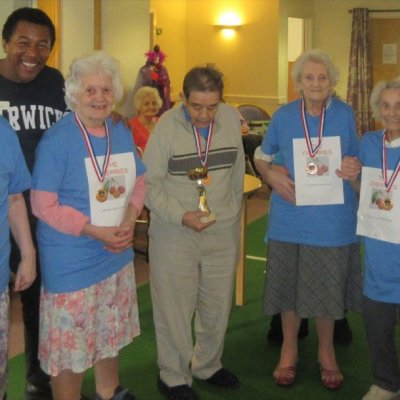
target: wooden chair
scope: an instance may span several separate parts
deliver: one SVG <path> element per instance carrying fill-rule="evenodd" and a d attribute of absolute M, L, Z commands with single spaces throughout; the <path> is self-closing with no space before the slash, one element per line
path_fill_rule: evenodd
<path fill-rule="evenodd" d="M 254 133 L 258 131 L 264 131 L 265 127 L 264 123 L 270 120 L 270 115 L 263 109 L 255 105 L 247 104 L 243 104 L 236 107 L 241 115 L 247 122 L 249 124 L 250 130 Z M 243 136 L 243 143 L 246 157 L 245 161 L 246 173 L 254 176 L 258 176 L 258 173 L 255 168 L 254 163 L 254 152 L 256 148 L 261 144 L 262 138 L 259 134 L 253 134 L 252 133 Z M 255 125 L 251 126 L 253 122 Z"/>

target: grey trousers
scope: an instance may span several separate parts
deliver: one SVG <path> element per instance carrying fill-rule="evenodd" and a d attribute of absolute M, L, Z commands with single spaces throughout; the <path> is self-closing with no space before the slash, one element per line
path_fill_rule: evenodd
<path fill-rule="evenodd" d="M 155 327 L 160 377 L 169 387 L 186 384 L 191 385 L 193 376 L 202 379 L 207 379 L 221 367 L 221 357 L 223 352 L 224 340 L 231 308 L 235 273 L 239 253 L 240 221 L 236 220 L 234 224 L 216 231 L 195 232 L 186 227 L 169 225 L 152 221 L 149 231 L 150 245 L 150 284 L 153 308 L 153 318 Z"/>
<path fill-rule="evenodd" d="M 400 305 L 380 302 L 372 300 L 364 296 L 364 305 L 363 312 L 368 344 L 370 350 L 372 366 L 373 383 L 382 388 L 392 392 L 397 392 L 400 388 L 400 375 L 399 364 L 395 340 L 395 332 L 397 320 L 397 316 Z"/>

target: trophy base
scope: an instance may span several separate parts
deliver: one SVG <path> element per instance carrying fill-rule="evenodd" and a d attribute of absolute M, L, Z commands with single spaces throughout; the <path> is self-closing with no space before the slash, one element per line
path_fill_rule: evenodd
<path fill-rule="evenodd" d="M 206 216 L 201 217 L 200 220 L 203 223 L 208 223 L 216 220 L 216 217 L 214 213 L 211 213 Z"/>

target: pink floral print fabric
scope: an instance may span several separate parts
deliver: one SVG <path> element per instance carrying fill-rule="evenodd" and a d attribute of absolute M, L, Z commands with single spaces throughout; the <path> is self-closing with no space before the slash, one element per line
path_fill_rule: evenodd
<path fill-rule="evenodd" d="M 117 356 L 121 348 L 130 343 L 140 332 L 135 276 L 133 263 L 130 263 L 114 275 L 90 287 L 73 292 L 65 293 L 51 293 L 43 289 L 41 294 L 39 359 L 43 370 L 52 376 L 56 376 L 62 371 L 68 369 L 76 373 L 82 372 L 93 366 L 99 360 Z"/>

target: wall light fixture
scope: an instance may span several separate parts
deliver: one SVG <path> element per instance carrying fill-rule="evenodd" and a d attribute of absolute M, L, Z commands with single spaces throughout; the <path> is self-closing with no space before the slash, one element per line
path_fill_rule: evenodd
<path fill-rule="evenodd" d="M 227 38 L 231 38 L 235 36 L 235 31 L 241 27 L 242 23 L 241 19 L 238 14 L 232 11 L 227 11 L 220 15 L 215 26 L 219 29 L 220 29 L 223 36 Z"/>
<path fill-rule="evenodd" d="M 223 13 L 222 13 L 218 18 L 216 26 L 220 27 L 222 29 L 235 29 L 239 28 L 242 24 L 242 21 L 240 17 L 236 12 L 231 11 L 227 11 Z"/>

